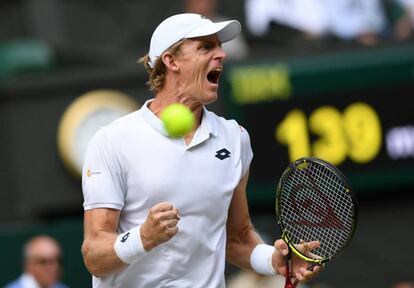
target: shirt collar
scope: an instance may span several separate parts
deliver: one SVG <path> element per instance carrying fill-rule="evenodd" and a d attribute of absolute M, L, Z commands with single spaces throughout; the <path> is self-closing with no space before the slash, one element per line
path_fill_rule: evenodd
<path fill-rule="evenodd" d="M 217 136 L 218 134 L 217 124 L 215 120 L 212 116 L 212 113 L 209 111 L 203 106 L 203 116 L 201 125 L 205 125 L 208 132 L 210 134 Z"/>
<path fill-rule="evenodd" d="M 162 121 L 148 108 L 149 104 L 155 99 L 149 99 L 151 100 L 147 100 L 141 108 L 140 110 L 145 121 L 157 131 L 166 136 L 168 136 L 167 132 L 164 127 Z"/>
<path fill-rule="evenodd" d="M 211 113 L 203 106 L 203 115 L 201 124 L 199 128 L 197 129 L 196 134 L 200 137 L 204 139 L 202 140 L 209 138 L 210 134 L 217 137 L 218 133 L 217 124 L 212 117 Z M 162 134 L 168 137 L 168 134 L 164 127 L 162 121 L 148 108 L 149 104 L 155 99 L 148 99 L 141 108 L 142 115 L 144 119 L 148 123 L 156 130 Z"/>

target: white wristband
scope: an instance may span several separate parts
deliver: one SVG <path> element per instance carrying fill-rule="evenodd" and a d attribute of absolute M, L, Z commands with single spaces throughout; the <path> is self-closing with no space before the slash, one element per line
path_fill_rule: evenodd
<path fill-rule="evenodd" d="M 267 275 L 275 275 L 277 274 L 273 267 L 272 262 L 272 256 L 275 250 L 276 249 L 272 246 L 265 244 L 258 244 L 253 250 L 250 256 L 250 264 L 253 270 L 260 274 Z"/>
<path fill-rule="evenodd" d="M 147 253 L 144 248 L 141 240 L 140 231 L 140 225 L 133 228 L 119 235 L 116 240 L 114 245 L 114 249 L 116 254 L 124 263 L 131 264 L 137 261 Z"/>

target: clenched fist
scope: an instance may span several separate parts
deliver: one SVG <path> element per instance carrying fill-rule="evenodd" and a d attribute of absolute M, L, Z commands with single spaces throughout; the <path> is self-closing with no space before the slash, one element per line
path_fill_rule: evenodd
<path fill-rule="evenodd" d="M 146 220 L 141 226 L 140 230 L 142 243 L 145 250 L 149 251 L 155 247 L 169 240 L 178 233 L 178 229 L 177 224 L 180 219 L 178 211 L 171 203 L 165 202 L 161 202 L 149 209 L 148 215 Z"/>

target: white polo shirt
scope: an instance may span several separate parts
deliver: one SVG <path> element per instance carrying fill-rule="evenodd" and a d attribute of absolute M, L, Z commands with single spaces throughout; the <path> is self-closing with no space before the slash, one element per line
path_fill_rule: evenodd
<path fill-rule="evenodd" d="M 227 214 L 234 189 L 247 171 L 253 156 L 248 133 L 233 120 L 225 120 L 204 108 L 202 122 L 189 145 L 185 144 L 184 139 L 172 139 L 168 137 L 159 118 L 148 109 L 148 101 L 141 109 L 117 120 L 98 131 L 89 144 L 84 166 L 83 177 L 84 210 L 106 207 L 121 210 L 118 228 L 118 233 L 122 233 L 144 222 L 151 207 L 160 202 L 167 201 L 172 203 L 179 211 L 181 219 L 178 224 L 179 232 L 170 240 L 154 248 L 138 261 L 128 266 L 122 271 L 105 278 L 93 278 L 93 287 L 175 287 L 208 288 L 225 287 L 224 276 Z"/>

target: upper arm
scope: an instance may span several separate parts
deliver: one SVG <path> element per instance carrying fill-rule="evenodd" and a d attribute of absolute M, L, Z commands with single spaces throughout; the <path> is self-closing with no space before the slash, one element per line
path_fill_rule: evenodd
<path fill-rule="evenodd" d="M 242 165 L 242 177 L 234 190 L 228 213 L 227 230 L 227 234 L 229 242 L 234 241 L 250 241 L 249 237 L 253 228 L 250 219 L 246 191 L 249 175 L 249 167 L 253 157 L 253 154 L 251 148 L 249 133 L 241 126 L 239 127 L 240 133 L 240 157 Z"/>
<path fill-rule="evenodd" d="M 110 208 L 120 210 L 124 207 L 125 195 L 123 171 L 121 163 L 121 158 L 118 152 L 119 148 L 113 143 L 113 137 L 107 136 L 107 130 L 101 128 L 93 137 L 89 143 L 85 158 L 82 176 L 82 187 L 84 199 L 84 206 L 85 210 L 92 211 L 96 208 Z"/>
<path fill-rule="evenodd" d="M 249 214 L 247 201 L 246 190 L 248 179 L 248 171 L 243 177 L 235 189 L 233 195 L 228 212 L 227 229 L 228 238 L 230 241 L 233 237 L 237 237 L 241 234 L 245 233 L 246 230 L 251 228 L 250 218 Z"/>

